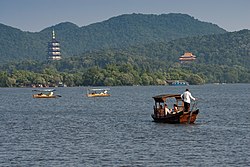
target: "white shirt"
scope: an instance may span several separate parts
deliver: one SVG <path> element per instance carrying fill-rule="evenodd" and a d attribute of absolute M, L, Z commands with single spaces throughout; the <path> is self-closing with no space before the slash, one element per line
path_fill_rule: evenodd
<path fill-rule="evenodd" d="M 183 100 L 184 98 L 184 102 L 189 103 L 190 103 L 192 98 L 192 100 L 196 100 L 195 99 L 191 94 L 189 91 L 185 91 L 181 96 Z"/>

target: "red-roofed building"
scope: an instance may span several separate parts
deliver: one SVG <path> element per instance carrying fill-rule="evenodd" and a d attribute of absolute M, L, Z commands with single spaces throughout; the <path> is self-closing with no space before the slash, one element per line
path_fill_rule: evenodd
<path fill-rule="evenodd" d="M 181 63 L 185 63 L 194 61 L 196 58 L 197 57 L 190 52 L 186 52 L 186 53 L 183 54 L 185 55 L 180 56 L 179 60 Z"/>

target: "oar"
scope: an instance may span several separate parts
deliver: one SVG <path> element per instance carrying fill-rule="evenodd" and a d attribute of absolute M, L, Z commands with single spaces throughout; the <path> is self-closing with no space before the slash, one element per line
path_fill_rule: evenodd
<path fill-rule="evenodd" d="M 60 95 L 55 95 L 58 97 L 63 97 Z"/>

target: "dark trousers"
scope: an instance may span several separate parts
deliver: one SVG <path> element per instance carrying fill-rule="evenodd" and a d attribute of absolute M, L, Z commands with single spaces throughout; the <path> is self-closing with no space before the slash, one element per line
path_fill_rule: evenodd
<path fill-rule="evenodd" d="M 184 112 L 188 112 L 190 109 L 190 103 L 184 102 Z"/>

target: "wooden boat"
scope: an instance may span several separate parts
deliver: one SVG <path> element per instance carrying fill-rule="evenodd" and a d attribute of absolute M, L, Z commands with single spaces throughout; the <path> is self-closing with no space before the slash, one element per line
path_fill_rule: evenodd
<path fill-rule="evenodd" d="M 34 94 L 33 93 L 33 98 L 53 98 L 62 97 L 59 95 L 55 95 L 54 93 L 55 89 L 45 89 L 41 90 L 32 90 L 40 93 Z"/>
<path fill-rule="evenodd" d="M 89 97 L 107 97 L 112 96 L 107 92 L 111 89 L 107 88 L 89 88 L 91 89 L 87 89 L 87 93 L 86 96 Z"/>
<path fill-rule="evenodd" d="M 158 95 L 153 97 L 155 101 L 154 109 L 154 113 L 151 115 L 155 122 L 168 123 L 176 124 L 183 123 L 194 123 L 196 119 L 199 112 L 199 110 L 197 107 L 196 103 L 193 104 L 190 111 L 186 112 L 183 111 L 184 107 L 184 104 L 181 98 L 181 94 L 164 94 L 162 95 Z M 169 107 L 170 105 L 167 104 L 171 104 L 176 106 L 175 110 L 173 109 L 169 109 Z M 167 110 L 168 112 L 165 111 Z"/>

